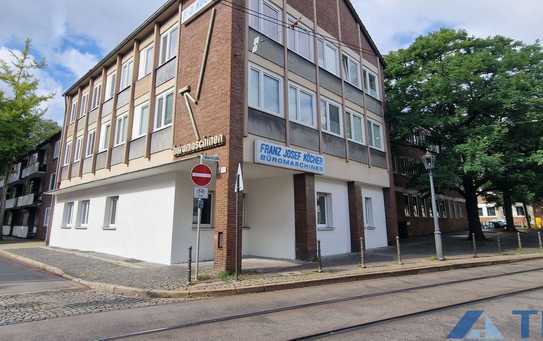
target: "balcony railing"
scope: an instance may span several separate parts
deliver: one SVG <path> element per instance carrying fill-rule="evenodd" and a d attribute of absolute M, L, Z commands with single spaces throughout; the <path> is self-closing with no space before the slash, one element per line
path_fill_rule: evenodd
<path fill-rule="evenodd" d="M 36 195 L 34 193 L 30 193 L 19 197 L 17 199 L 17 205 L 18 207 L 29 206 L 35 203 L 35 199 Z"/>
<path fill-rule="evenodd" d="M 22 178 L 28 177 L 29 176 L 35 173 L 40 171 L 40 163 L 38 162 L 36 162 L 23 169 L 22 174 Z"/>
<path fill-rule="evenodd" d="M 9 199 L 6 199 L 5 203 L 5 207 L 6 209 L 13 208 L 17 205 L 17 197 Z"/>

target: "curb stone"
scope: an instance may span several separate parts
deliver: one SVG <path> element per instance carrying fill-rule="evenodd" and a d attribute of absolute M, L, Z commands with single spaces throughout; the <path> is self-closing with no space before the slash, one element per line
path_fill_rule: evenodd
<path fill-rule="evenodd" d="M 189 288 L 184 290 L 172 290 L 146 289 L 85 280 L 65 273 L 62 269 L 25 257 L 13 254 L 4 250 L 0 250 L 0 255 L 30 266 L 37 268 L 80 284 L 90 288 L 120 295 L 153 298 L 202 298 L 226 296 L 242 294 L 267 292 L 313 286 L 357 281 L 389 277 L 394 277 L 444 271 L 513 263 L 532 260 L 543 259 L 543 255 L 507 256 L 498 256 L 502 259 L 486 260 L 472 260 L 467 262 L 437 265 L 416 265 L 409 268 L 391 269 L 377 272 L 338 274 L 326 277 L 276 283 L 242 286 L 237 287 L 235 282 L 230 288 L 211 289 L 203 290 Z"/>

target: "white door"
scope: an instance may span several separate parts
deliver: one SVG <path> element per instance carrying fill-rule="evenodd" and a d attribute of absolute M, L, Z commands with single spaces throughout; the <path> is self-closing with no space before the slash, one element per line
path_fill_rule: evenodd
<path fill-rule="evenodd" d="M 387 237 L 386 220 L 384 200 L 383 192 L 381 188 L 364 188 L 362 191 L 362 196 L 363 210 L 365 234 L 365 244 L 367 249 L 382 247 L 387 247 Z"/>

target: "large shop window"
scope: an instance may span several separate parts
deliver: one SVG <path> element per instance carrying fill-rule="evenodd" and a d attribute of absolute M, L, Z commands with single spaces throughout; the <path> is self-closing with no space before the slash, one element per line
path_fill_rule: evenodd
<path fill-rule="evenodd" d="M 128 114 L 124 114 L 116 118 L 115 139 L 115 146 L 118 146 L 125 143 L 126 141 L 126 135 L 128 120 Z"/>
<path fill-rule="evenodd" d="M 104 123 L 103 123 L 101 127 L 100 135 L 99 152 L 102 152 L 108 149 L 109 145 L 109 141 L 111 128 L 111 122 L 109 121 Z"/>
<path fill-rule="evenodd" d="M 131 85 L 132 79 L 132 71 L 134 62 L 131 58 L 130 60 L 126 62 L 122 65 L 121 72 L 120 86 L 120 90 L 123 90 Z"/>
<path fill-rule="evenodd" d="M 136 139 L 146 134 L 147 134 L 149 114 L 149 102 L 144 103 L 139 105 L 135 107 L 134 114 L 134 118 L 132 134 L 132 139 Z"/>
<path fill-rule="evenodd" d="M 289 86 L 289 116 L 291 120 L 304 125 L 314 128 L 316 125 L 316 106 L 315 95 L 313 92 L 309 91 L 291 83 Z"/>
<path fill-rule="evenodd" d="M 174 26 L 167 31 L 161 35 L 160 42 L 160 53 L 159 60 L 161 65 L 165 63 L 171 59 L 176 56 L 177 52 L 178 30 L 178 26 Z"/>
<path fill-rule="evenodd" d="M 109 99 L 113 98 L 113 97 L 115 93 L 116 73 L 114 72 L 107 76 L 106 83 L 106 88 L 105 101 L 109 100 Z"/>
<path fill-rule="evenodd" d="M 375 227 L 374 216 L 373 204 L 372 199 L 371 197 L 365 197 L 364 200 L 364 212 L 365 226 L 368 227 Z"/>
<path fill-rule="evenodd" d="M 95 85 L 93 89 L 92 94 L 91 110 L 93 110 L 97 108 L 100 103 L 100 99 L 102 86 L 101 83 L 99 83 Z"/>
<path fill-rule="evenodd" d="M 382 137 L 382 126 L 379 124 L 373 121 L 368 120 L 368 126 L 369 140 L 370 146 L 380 150 L 384 150 L 383 142 Z"/>
<path fill-rule="evenodd" d="M 364 144 L 365 137 L 364 134 L 364 119 L 362 115 L 353 111 L 347 111 L 347 122 L 349 125 L 347 132 L 348 139 L 352 141 L 357 143 Z"/>
<path fill-rule="evenodd" d="M 173 104 L 174 96 L 174 91 L 175 90 L 171 89 L 157 96 L 156 107 L 155 119 L 154 124 L 154 130 L 156 131 L 169 126 L 172 124 L 173 113 L 174 103 Z"/>
<path fill-rule="evenodd" d="M 211 228 L 213 223 L 213 203 L 214 193 L 209 192 L 207 199 L 203 199 L 204 204 L 201 211 L 200 226 L 206 228 Z M 196 227 L 197 223 L 198 214 L 197 199 L 193 199 L 193 226 Z"/>
<path fill-rule="evenodd" d="M 376 74 L 371 71 L 364 69 L 363 74 L 364 88 L 368 94 L 369 93 L 372 96 L 379 99 L 379 91 L 377 79 L 378 79 Z"/>
<path fill-rule="evenodd" d="M 64 204 L 63 221 L 63 227 L 72 227 L 73 225 L 73 214 L 74 202 L 67 202 Z"/>
<path fill-rule="evenodd" d="M 95 130 L 92 130 L 88 132 L 87 137 L 86 148 L 85 153 L 85 157 L 91 157 L 94 151 L 95 138 L 96 132 Z"/>
<path fill-rule="evenodd" d="M 312 36 L 311 30 L 306 27 L 299 22 L 297 22 L 297 19 L 289 15 L 288 22 L 289 20 L 288 39 L 288 48 L 292 51 L 305 58 L 312 62 L 313 61 L 314 45 L 313 34 Z M 296 22 L 295 26 L 292 25 Z"/>
<path fill-rule="evenodd" d="M 337 47 L 331 43 L 322 39 L 318 39 L 319 55 L 319 65 L 324 69 L 337 76 L 339 75 L 339 67 L 338 69 L 339 56 Z"/>
<path fill-rule="evenodd" d="M 106 208 L 104 220 L 104 229 L 115 229 L 115 228 L 117 224 L 118 204 L 119 196 L 111 196 L 106 199 Z"/>
<path fill-rule="evenodd" d="M 323 131 L 339 136 L 342 136 L 342 125 L 341 112 L 340 105 L 327 99 L 322 98 L 320 102 L 321 112 L 321 127 Z"/>
<path fill-rule="evenodd" d="M 356 87 L 360 89 L 360 64 L 356 60 L 349 56 L 343 53 L 342 58 L 342 64 L 344 75 L 345 80 Z"/>
<path fill-rule="evenodd" d="M 317 193 L 317 203 L 316 207 L 317 211 L 317 227 L 322 228 L 329 228 L 333 227 L 332 220 L 332 197 L 330 193 Z"/>
<path fill-rule="evenodd" d="M 153 65 L 153 53 L 154 51 L 153 44 L 150 44 L 150 45 L 141 50 L 140 53 L 139 67 L 138 74 L 138 79 L 141 79 L 150 73 L 151 73 Z"/>
<path fill-rule="evenodd" d="M 249 106 L 268 113 L 283 117 L 282 92 L 283 82 L 282 78 L 266 70 L 266 71 L 255 66 L 249 66 Z"/>
<path fill-rule="evenodd" d="M 83 201 L 79 201 L 78 207 L 77 220 L 77 227 L 88 227 L 89 215 L 90 201 L 88 200 L 81 200 Z"/>
<path fill-rule="evenodd" d="M 269 1 L 265 0 L 249 0 L 249 6 L 251 11 L 259 13 L 261 15 L 250 15 L 250 21 L 249 23 L 250 27 L 258 31 L 279 43 L 282 43 L 282 27 L 281 23 L 282 19 L 282 10 Z"/>

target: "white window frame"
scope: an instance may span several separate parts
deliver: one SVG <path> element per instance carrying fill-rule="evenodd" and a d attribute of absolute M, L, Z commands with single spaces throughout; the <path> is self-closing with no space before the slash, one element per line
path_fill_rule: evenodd
<path fill-rule="evenodd" d="M 385 151 L 383 131 L 383 124 L 378 122 L 371 119 L 367 119 L 368 125 L 368 130 L 369 135 L 368 138 L 368 142 L 370 147 L 381 151 Z M 373 134 L 375 126 L 379 128 L 381 140 L 381 145 L 379 146 L 375 145 L 374 136 L 374 134 Z"/>
<path fill-rule="evenodd" d="M 110 196 L 106 198 L 106 209 L 104 217 L 104 229 L 108 229 L 112 230 L 116 229 L 118 221 L 118 217 L 119 207 L 118 205 L 119 201 L 119 196 Z M 112 217 L 115 217 L 113 224 L 111 221 Z"/>
<path fill-rule="evenodd" d="M 341 105 L 338 103 L 325 97 L 321 97 L 320 101 L 325 103 L 325 112 L 321 112 L 321 127 L 322 131 L 335 136 L 343 137 L 344 133 L 343 120 L 343 113 Z M 339 115 L 339 119 L 340 133 L 338 134 L 330 130 L 329 123 L 328 127 L 324 127 L 323 118 L 326 118 L 326 122 L 330 122 L 330 111 L 328 106 L 333 105 L 338 107 Z M 325 117 L 322 116 L 325 115 Z"/>
<path fill-rule="evenodd" d="M 81 148 L 82 144 L 83 136 L 78 136 L 75 143 L 74 158 L 73 163 L 80 161 L 81 157 Z"/>
<path fill-rule="evenodd" d="M 339 51 L 338 47 L 333 44 L 325 39 L 320 38 L 318 39 L 319 57 L 318 55 L 319 61 L 319 66 L 325 70 L 339 77 L 339 72 L 340 62 Z M 327 56 L 325 46 L 332 50 L 334 50 L 335 60 L 331 61 L 326 58 Z"/>
<path fill-rule="evenodd" d="M 294 52 L 300 56 L 312 62 L 314 61 L 314 40 L 310 30 L 304 25 L 298 21 L 297 25 L 293 28 L 289 27 L 287 34 L 288 45 L 288 49 Z M 309 49 L 308 53 L 304 53 L 302 49 L 302 45 L 300 43 L 301 38 L 305 39 L 309 39 Z M 297 19 L 291 15 L 288 15 L 288 21 L 291 26 Z"/>
<path fill-rule="evenodd" d="M 375 219 L 373 207 L 373 198 L 369 196 L 364 196 L 364 224 L 366 228 L 370 227 L 371 228 L 375 228 Z"/>
<path fill-rule="evenodd" d="M 127 130 L 128 120 L 128 113 L 123 113 L 125 114 L 119 115 L 116 119 L 115 132 L 114 147 L 121 145 L 123 145 L 126 141 Z"/>
<path fill-rule="evenodd" d="M 89 218 L 90 204 L 90 200 L 80 200 L 78 203 L 77 215 L 76 224 L 76 228 L 88 228 Z"/>
<path fill-rule="evenodd" d="M 60 144 L 60 140 L 58 140 L 54 143 L 53 152 L 53 159 L 57 159 L 59 156 Z"/>
<path fill-rule="evenodd" d="M 100 134 L 99 148 L 98 153 L 108 150 L 109 146 L 109 141 L 111 133 L 111 121 L 108 121 L 103 123 L 102 122 Z M 110 127 L 107 130 L 106 127 Z"/>
<path fill-rule="evenodd" d="M 138 75 L 138 79 L 141 79 L 145 77 L 151 73 L 153 66 L 154 48 L 154 44 L 152 43 L 139 51 L 140 55 Z"/>
<path fill-rule="evenodd" d="M 177 29 L 177 34 L 179 38 L 179 31 L 177 23 L 160 35 L 159 54 L 159 66 L 166 64 L 169 61 L 173 59 L 177 56 L 178 43 L 176 40 L 174 50 L 172 55 L 170 42 L 170 38 L 173 31 Z M 164 38 L 166 38 L 167 44 L 166 48 L 165 55 L 163 55 L 163 45 Z"/>
<path fill-rule="evenodd" d="M 76 120 L 77 116 L 78 100 L 73 98 L 72 103 L 70 115 L 70 122 L 74 122 Z"/>
<path fill-rule="evenodd" d="M 64 155 L 63 166 L 68 166 L 70 162 L 72 141 L 68 141 L 65 145 Z"/>
<path fill-rule="evenodd" d="M 48 190 L 51 191 L 55 190 L 56 184 L 56 173 L 51 173 L 49 179 L 49 183 Z"/>
<path fill-rule="evenodd" d="M 316 128 L 317 124 L 317 111 L 316 94 L 312 91 L 308 90 L 305 88 L 293 82 L 289 82 L 289 118 L 290 120 L 299 124 L 313 128 Z M 312 124 L 309 124 L 299 119 L 295 116 L 300 112 L 301 108 L 300 93 L 303 93 L 307 95 L 311 96 L 312 104 Z M 296 93 L 296 107 L 297 113 L 294 113 L 290 112 L 290 88 L 295 89 Z"/>
<path fill-rule="evenodd" d="M 362 74 L 363 82 L 364 89 L 366 93 L 375 98 L 380 100 L 380 87 L 378 74 L 370 70 L 366 67 L 364 67 L 363 70 Z M 374 89 L 370 89 L 370 75 L 374 76 L 375 78 L 375 84 L 376 88 Z"/>
<path fill-rule="evenodd" d="M 146 135 L 148 133 L 149 125 L 149 117 L 150 109 L 149 100 L 136 106 L 134 110 L 134 118 L 132 130 L 132 134 L 131 138 L 134 140 Z M 147 115 L 142 120 L 142 109 L 147 106 Z M 145 127 L 141 133 L 139 131 L 141 130 L 143 121 L 145 121 Z"/>
<path fill-rule="evenodd" d="M 122 91 L 127 88 L 131 86 L 132 80 L 133 69 L 134 63 L 133 58 L 130 58 L 122 64 L 121 69 L 120 87 L 120 91 Z"/>
<path fill-rule="evenodd" d="M 45 206 L 44 212 L 42 225 L 45 227 L 47 227 L 49 224 L 50 208 L 48 205 L 46 208 Z"/>
<path fill-rule="evenodd" d="M 87 113 L 87 107 L 88 93 L 86 93 L 82 95 L 82 96 L 80 108 L 79 115 L 80 118 L 85 116 Z"/>
<path fill-rule="evenodd" d="M 101 82 L 96 84 L 95 84 L 93 89 L 92 91 L 92 95 L 91 110 L 93 110 L 97 108 L 99 106 L 100 102 L 100 98 L 102 89 L 102 85 Z"/>
<path fill-rule="evenodd" d="M 74 203 L 72 200 L 71 202 L 67 202 L 64 204 L 63 213 L 62 227 L 66 228 L 70 228 L 73 227 L 74 209 Z"/>
<path fill-rule="evenodd" d="M 91 129 L 93 130 L 89 130 L 87 134 L 87 139 L 85 149 L 85 158 L 87 158 L 93 155 L 94 150 L 94 146 L 96 137 L 96 129 Z M 92 140 L 91 138 L 92 135 Z"/>
<path fill-rule="evenodd" d="M 282 77 L 268 70 L 254 64 L 250 64 L 249 67 L 248 77 L 250 77 L 250 71 L 253 70 L 259 73 L 259 78 L 258 101 L 259 102 L 257 106 L 248 105 L 253 108 L 263 112 L 284 118 L 284 92 L 283 88 L 284 84 Z M 265 109 L 263 105 L 264 97 L 264 76 L 274 79 L 279 81 L 279 112 L 275 112 Z M 249 79 L 248 81 L 248 85 L 250 88 Z"/>
<path fill-rule="evenodd" d="M 322 229 L 332 229 L 333 227 L 333 223 L 332 194 L 330 193 L 321 192 L 317 192 L 316 195 L 316 216 L 317 228 Z M 325 202 L 325 216 L 326 222 L 323 224 L 319 223 L 318 206 L 318 202 L 320 197 L 324 197 L 325 199 L 324 204 Z"/>
<path fill-rule="evenodd" d="M 349 141 L 360 144 L 364 145 L 366 144 L 365 121 L 364 116 L 361 114 L 355 111 L 346 108 L 346 112 L 349 120 L 350 131 L 350 135 L 348 138 Z M 360 118 L 361 122 L 361 141 L 354 139 L 353 134 L 353 129 L 354 123 L 353 116 Z"/>
<path fill-rule="evenodd" d="M 264 19 L 257 16 L 251 15 L 250 17 L 249 26 L 269 38 L 275 41 L 280 44 L 282 44 L 283 38 L 282 36 L 283 32 L 283 27 L 278 23 L 282 22 L 282 10 L 276 5 L 272 2 L 267 0 L 249 0 L 249 6 L 250 10 L 259 13 L 264 14 L 264 5 L 268 6 L 273 10 L 277 12 L 278 16 L 278 22 L 276 25 L 277 36 L 270 36 L 267 31 L 266 33 L 263 25 L 271 24 L 275 24 L 272 22 Z"/>
<path fill-rule="evenodd" d="M 175 97 L 174 88 L 167 90 L 156 96 L 155 105 L 155 112 L 153 126 L 153 131 L 155 132 L 172 126 L 175 112 Z M 165 120 L 166 108 L 166 97 L 172 93 L 172 119 L 170 123 L 164 124 Z M 162 112 L 158 112 L 159 108 L 158 101 L 163 98 Z M 162 125 L 157 127 L 158 120 L 160 114 Z"/>
<path fill-rule="evenodd" d="M 343 67 L 344 76 L 344 80 L 355 87 L 360 89 L 362 88 L 361 84 L 361 80 L 360 63 L 356 59 L 345 53 L 343 53 L 341 59 L 341 67 Z M 353 64 L 356 69 L 356 73 L 359 79 L 355 80 L 351 79 L 351 68 Z M 347 65 L 344 64 L 344 59 L 345 57 L 347 61 Z"/>
<path fill-rule="evenodd" d="M 111 72 L 111 73 L 107 75 L 106 82 L 106 87 L 105 100 L 103 101 L 107 101 L 113 98 L 115 94 L 116 72 Z"/>

